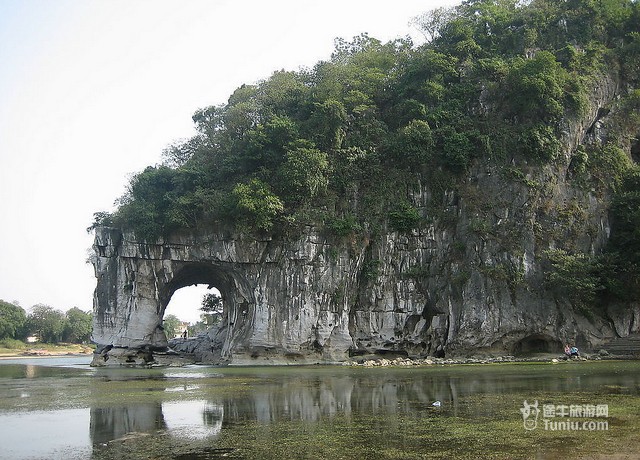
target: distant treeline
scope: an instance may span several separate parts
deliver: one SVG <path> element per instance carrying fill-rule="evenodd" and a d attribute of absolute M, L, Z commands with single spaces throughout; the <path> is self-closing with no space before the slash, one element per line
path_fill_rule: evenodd
<path fill-rule="evenodd" d="M 11 339 L 24 341 L 29 337 L 35 337 L 39 342 L 50 343 L 66 342 L 71 343 L 87 343 L 90 339 L 92 328 L 92 314 L 76 307 L 69 309 L 66 313 L 43 304 L 34 305 L 28 314 L 22 307 L 6 301 L 0 300 L 0 340 Z"/>

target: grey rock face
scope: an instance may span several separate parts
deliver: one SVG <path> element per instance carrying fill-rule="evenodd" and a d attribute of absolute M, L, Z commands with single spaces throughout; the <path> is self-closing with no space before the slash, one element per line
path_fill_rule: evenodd
<path fill-rule="evenodd" d="M 567 177 L 571 156 L 577 144 L 605 142 L 607 119 L 601 108 L 611 108 L 617 91 L 615 82 L 604 79 L 594 91 L 591 108 L 583 120 L 566 126 L 563 157 L 550 166 L 533 167 L 523 164 L 500 168 L 489 161 L 476 163 L 462 181 L 438 197 L 425 180 L 409 192 L 409 198 L 429 223 L 405 235 L 384 228 L 378 235 L 345 240 L 325 235 L 319 225 L 306 225 L 296 237 L 262 239 L 215 228 L 192 233 L 181 233 L 151 244 L 137 240 L 133 234 L 110 228 L 95 229 L 95 266 L 97 285 L 94 298 L 94 341 L 99 344 L 93 365 L 153 361 L 154 350 L 167 350 L 169 344 L 162 328 L 162 317 L 174 291 L 194 283 L 216 286 L 223 296 L 224 310 L 222 325 L 197 339 L 172 341 L 173 349 L 193 354 L 196 360 L 215 363 L 335 362 L 366 354 L 396 354 L 417 357 L 485 352 L 560 351 L 560 345 L 568 341 L 584 348 L 598 348 L 611 337 L 637 332 L 640 325 L 638 309 L 610 309 L 608 318 L 585 318 L 544 284 L 544 251 L 555 248 L 570 248 L 576 252 L 596 254 L 602 250 L 609 236 L 607 197 L 598 191 L 575 187 Z"/>
<path fill-rule="evenodd" d="M 310 226 L 297 241 L 257 240 L 220 233 L 185 235 L 153 245 L 136 242 L 132 236 L 107 227 L 96 230 L 96 272 L 98 283 L 95 294 L 94 341 L 100 344 L 94 365 L 145 361 L 142 351 L 166 350 L 168 343 L 162 328 L 162 316 L 174 291 L 190 284 L 208 284 L 219 288 L 224 300 L 223 323 L 201 338 L 176 341 L 174 349 L 194 354 L 198 361 L 221 363 L 333 362 L 347 360 L 352 354 L 395 353 L 424 357 L 441 352 L 513 351 L 519 342 L 530 336 L 554 345 L 567 340 L 585 346 L 597 346 L 614 333 L 605 322 L 593 324 L 561 304 L 544 287 L 534 245 L 533 229 L 521 240 L 522 251 L 507 250 L 491 239 L 450 249 L 462 237 L 474 242 L 473 235 L 466 235 L 468 224 L 461 224 L 457 235 L 431 227 L 410 235 L 387 234 L 376 241 L 362 241 L 352 244 L 332 243 Z"/>

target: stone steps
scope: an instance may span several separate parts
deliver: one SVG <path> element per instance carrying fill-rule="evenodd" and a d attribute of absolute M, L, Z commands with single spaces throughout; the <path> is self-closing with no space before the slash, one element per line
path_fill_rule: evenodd
<path fill-rule="evenodd" d="M 635 333 L 628 336 L 612 340 L 604 346 L 602 348 L 611 354 L 616 355 L 636 355 L 640 356 L 640 333 Z"/>

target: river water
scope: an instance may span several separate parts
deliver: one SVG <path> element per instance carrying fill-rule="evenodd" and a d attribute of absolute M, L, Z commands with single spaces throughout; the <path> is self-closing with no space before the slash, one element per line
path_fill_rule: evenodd
<path fill-rule="evenodd" d="M 571 362 L 566 363 L 426 366 L 406 368 L 364 368 L 341 366 L 215 368 L 202 366 L 155 369 L 90 369 L 90 356 L 7 360 L 0 361 L 0 459 L 104 459 L 325 458 L 382 458 L 599 458 L 617 454 L 621 458 L 640 458 L 635 448 L 640 444 L 640 362 L 631 361 Z"/>

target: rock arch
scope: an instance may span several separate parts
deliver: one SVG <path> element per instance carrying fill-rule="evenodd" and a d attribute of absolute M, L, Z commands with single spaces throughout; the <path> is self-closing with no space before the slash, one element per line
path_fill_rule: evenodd
<path fill-rule="evenodd" d="M 159 291 L 159 305 L 160 317 L 162 318 L 172 296 L 177 290 L 190 285 L 199 284 L 205 284 L 211 287 L 215 287 L 219 290 L 224 302 L 223 318 L 218 329 L 218 339 L 223 345 L 219 351 L 219 358 L 221 359 L 229 355 L 231 342 L 225 339 L 234 337 L 234 332 L 237 336 L 240 331 L 244 331 L 249 327 L 248 320 L 253 317 L 255 303 L 252 290 L 247 280 L 234 269 L 219 263 L 198 261 L 170 261 L 172 276 Z"/>
<path fill-rule="evenodd" d="M 112 228 L 95 228 L 94 263 L 97 285 L 94 295 L 94 324 L 93 339 L 98 345 L 93 362 L 95 366 L 123 363 L 147 363 L 170 350 L 162 326 L 162 317 L 172 295 L 177 289 L 191 284 L 204 283 L 213 285 L 220 289 L 225 301 L 223 322 L 209 348 L 215 347 L 215 353 L 207 355 L 208 362 L 265 362 L 262 358 L 289 361 L 291 357 L 308 362 L 344 360 L 353 344 L 349 330 L 349 305 L 354 298 L 358 260 L 347 257 L 330 257 L 325 243 L 312 229 L 308 228 L 300 240 L 286 243 L 220 232 L 216 233 L 172 235 L 171 239 L 150 244 L 137 241 L 134 235 Z M 339 291 L 348 293 L 340 296 L 335 294 Z"/>
<path fill-rule="evenodd" d="M 428 317 L 416 323 L 415 318 L 421 316 L 428 299 L 411 278 L 385 277 L 382 284 L 371 290 L 371 280 L 361 275 L 372 252 L 368 242 L 355 245 L 332 241 L 321 235 L 315 227 L 307 226 L 298 239 L 281 241 L 236 235 L 224 232 L 174 235 L 168 240 L 150 244 L 140 242 L 132 235 L 113 228 L 104 227 L 95 229 L 94 262 L 97 284 L 94 296 L 94 326 L 93 339 L 98 345 L 93 362 L 95 366 L 123 363 L 146 363 L 171 350 L 162 328 L 162 318 L 173 293 L 180 288 L 193 284 L 208 284 L 220 289 L 225 305 L 222 323 L 207 345 L 206 361 L 262 364 L 284 362 L 310 363 L 343 361 L 360 351 L 364 354 L 379 350 L 403 352 L 408 350 L 424 352 L 436 348 L 424 341 L 441 341 L 446 335 L 441 326 L 450 322 Z M 414 251 L 386 255 L 395 264 L 412 265 L 425 249 L 419 248 Z M 382 244 L 377 250 L 394 249 L 390 244 Z M 411 346 L 414 341 L 421 346 Z"/>
<path fill-rule="evenodd" d="M 232 348 L 240 342 L 244 343 L 251 335 L 251 320 L 255 315 L 255 279 L 251 278 L 252 270 L 245 269 L 259 262 L 250 257 L 255 254 L 250 250 L 240 256 L 234 245 L 222 236 L 210 239 L 204 244 L 193 241 L 188 244 L 167 243 L 153 244 L 140 243 L 114 228 L 96 228 L 94 268 L 98 282 L 94 295 L 94 326 L 93 339 L 98 345 L 93 365 L 104 365 L 110 360 L 117 363 L 139 363 L 150 360 L 151 355 L 168 351 L 168 343 L 162 327 L 164 312 L 174 292 L 180 288 L 194 284 L 205 284 L 217 287 L 225 300 L 225 308 L 221 330 L 222 344 L 219 354 L 222 360 L 228 359 Z"/>

